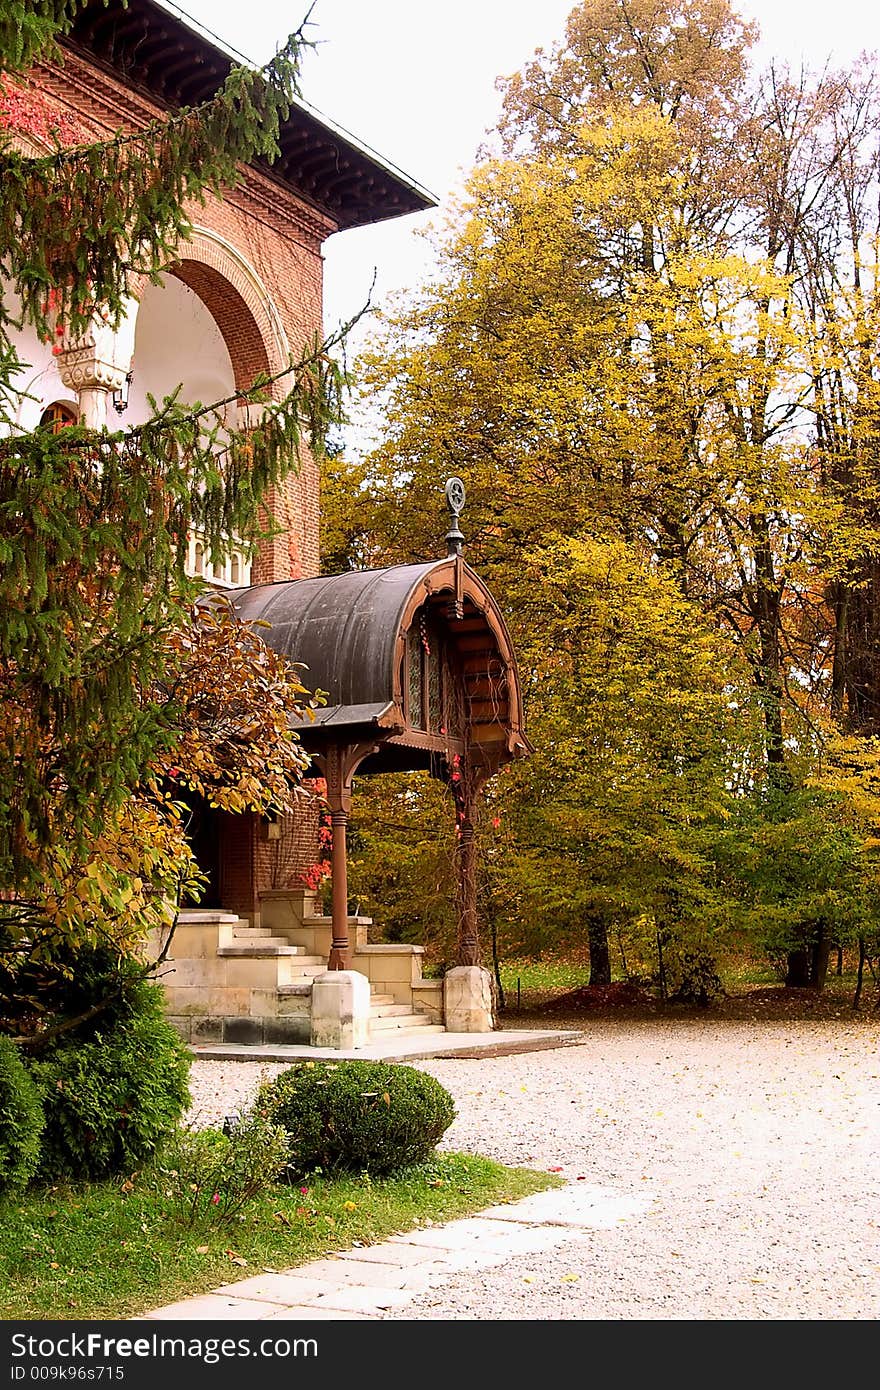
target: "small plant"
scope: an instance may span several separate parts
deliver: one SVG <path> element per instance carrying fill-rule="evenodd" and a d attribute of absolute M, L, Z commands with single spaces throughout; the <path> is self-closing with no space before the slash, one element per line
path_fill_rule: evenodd
<path fill-rule="evenodd" d="M 703 1008 L 709 1007 L 724 995 L 724 988 L 713 956 L 703 948 L 682 952 L 674 967 L 674 989 L 670 996 L 673 1002 L 697 1006 Z"/>
<path fill-rule="evenodd" d="M 270 1122 L 264 1114 L 252 1110 L 238 1119 L 225 1131 L 180 1128 L 163 1148 L 153 1169 L 155 1182 L 170 1203 L 169 1212 L 179 1224 L 189 1228 L 211 1225 L 222 1225 L 234 1220 L 253 1199 L 277 1182 L 287 1163 L 287 1135 L 283 1128 Z"/>
<path fill-rule="evenodd" d="M 347 1060 L 336 1063 L 305 1062 L 291 1067 L 259 1090 L 256 1105 L 270 1120 L 283 1126 L 288 1136 L 289 1176 L 296 1178 L 318 1169 L 325 1173 L 347 1170 L 383 1175 L 426 1160 L 456 1115 L 452 1098 L 438 1080 L 414 1068 L 395 1063 Z"/>
<path fill-rule="evenodd" d="M 191 1100 L 187 1086 L 190 1058 L 179 1036 L 161 1015 L 161 993 L 158 986 L 150 986 L 140 997 L 140 1014 L 87 1042 L 61 1041 L 30 1066 L 42 1098 L 46 1119 L 39 1170 L 40 1178 L 94 1179 L 133 1170 L 150 1157 L 174 1129 Z"/>
<path fill-rule="evenodd" d="M 36 1086 L 20 1058 L 16 1045 L 8 1037 L 0 1036 L 0 1197 L 26 1187 L 37 1167 L 39 1161 L 41 1137 L 45 1121 Z"/>

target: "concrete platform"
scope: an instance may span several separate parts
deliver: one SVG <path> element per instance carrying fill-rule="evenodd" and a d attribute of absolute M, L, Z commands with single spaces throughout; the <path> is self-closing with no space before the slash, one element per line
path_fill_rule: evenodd
<path fill-rule="evenodd" d="M 409 1038 L 402 1036 L 374 1040 L 362 1048 L 347 1050 L 336 1050 L 293 1044 L 251 1045 L 227 1043 L 197 1044 L 189 1046 L 193 1057 L 199 1060 L 232 1060 L 270 1062 L 290 1062 L 298 1059 L 321 1060 L 360 1059 L 388 1061 L 405 1061 L 445 1057 L 466 1058 L 494 1057 L 575 1045 L 584 1041 L 587 1034 L 578 1030 L 511 1030 L 482 1033 L 453 1033 L 419 1034 Z"/>

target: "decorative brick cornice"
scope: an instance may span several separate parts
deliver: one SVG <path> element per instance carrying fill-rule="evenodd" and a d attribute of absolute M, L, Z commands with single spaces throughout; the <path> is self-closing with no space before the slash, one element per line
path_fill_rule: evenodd
<path fill-rule="evenodd" d="M 47 88 L 58 101 L 103 129 L 97 137 L 110 138 L 121 129 L 131 134 L 169 113 L 165 109 L 148 101 L 69 51 L 63 67 L 53 64 L 39 65 L 35 70 L 35 80 Z M 321 242 L 337 230 L 336 223 L 319 209 L 252 166 L 244 166 L 240 183 L 224 194 L 224 200 L 240 208 L 245 214 L 258 215 L 282 235 L 289 234 L 290 228 L 306 239 L 310 249 L 318 251 Z M 71 92 L 75 92 L 80 100 L 71 102 Z"/>

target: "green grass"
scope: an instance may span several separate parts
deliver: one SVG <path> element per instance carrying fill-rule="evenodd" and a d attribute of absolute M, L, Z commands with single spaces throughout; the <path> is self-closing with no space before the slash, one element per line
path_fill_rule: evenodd
<path fill-rule="evenodd" d="M 281 1270 L 359 1243 L 366 1245 L 421 1224 L 448 1220 L 552 1186 L 561 1181 L 550 1174 L 504 1167 L 485 1158 L 438 1152 L 431 1161 L 384 1179 L 316 1177 L 306 1185 L 274 1187 L 256 1200 L 231 1225 L 182 1228 L 164 1208 L 170 1205 L 143 1180 L 33 1190 L 0 1205 L 0 1313 L 2 1319 L 124 1319 L 264 1270 Z"/>
<path fill-rule="evenodd" d="M 557 959 L 537 960 L 515 959 L 501 964 L 501 980 L 510 1005 L 515 1004 L 518 979 L 520 984 L 521 994 L 547 993 L 572 989 L 589 983 L 589 965 Z"/>
<path fill-rule="evenodd" d="M 501 976 L 506 998 L 506 1010 L 515 1016 L 517 1007 L 517 981 L 519 985 L 521 1009 L 525 1012 L 532 1008 L 539 1007 L 553 998 L 589 983 L 589 960 L 586 952 L 577 952 L 569 959 L 546 957 L 542 959 L 514 958 L 501 963 Z M 769 960 L 742 952 L 730 954 L 719 961 L 718 968 L 727 995 L 740 995 L 754 989 L 779 987 L 783 981 Z M 856 985 L 856 957 L 852 950 L 845 953 L 842 976 L 836 974 L 836 954 L 832 954 L 823 994 L 828 999 L 850 1001 Z M 864 998 L 869 1001 L 875 997 L 876 986 L 870 974 L 865 971 Z"/>

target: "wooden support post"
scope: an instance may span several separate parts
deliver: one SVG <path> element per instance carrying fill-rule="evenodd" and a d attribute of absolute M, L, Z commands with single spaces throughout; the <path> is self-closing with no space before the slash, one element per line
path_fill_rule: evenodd
<path fill-rule="evenodd" d="M 331 746 L 313 758 L 324 776 L 327 786 L 327 802 L 331 815 L 332 836 L 331 857 L 331 910 L 332 936 L 327 971 L 352 969 L 353 949 L 349 934 L 348 910 L 347 855 L 347 826 L 351 805 L 353 776 L 360 763 L 379 747 L 374 742 Z"/>
<path fill-rule="evenodd" d="M 456 806 L 459 928 L 457 955 L 457 964 L 461 966 L 479 966 L 481 962 L 478 923 L 477 890 L 477 849 L 475 840 L 474 815 L 476 805 L 489 774 L 488 769 L 459 766 L 457 778 L 453 773 L 451 784 Z"/>
<path fill-rule="evenodd" d="M 474 966 L 480 965 L 480 952 L 477 921 L 476 850 L 473 825 L 469 806 L 459 819 L 458 858 L 459 880 L 459 939 L 457 957 L 457 965 Z"/>
<path fill-rule="evenodd" d="M 341 807 L 331 810 L 332 838 L 331 861 L 331 894 L 332 938 L 327 970 L 346 970 L 351 968 L 351 945 L 349 937 L 348 916 L 347 855 L 346 832 L 348 816 L 347 811 Z"/>

